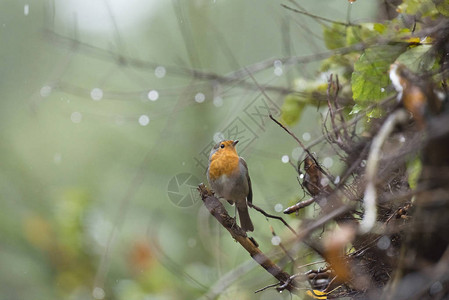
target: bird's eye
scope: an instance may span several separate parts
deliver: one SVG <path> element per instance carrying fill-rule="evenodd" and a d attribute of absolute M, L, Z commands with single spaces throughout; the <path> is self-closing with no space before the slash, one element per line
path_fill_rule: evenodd
<path fill-rule="evenodd" d="M 220 148 L 224 148 L 225 146 L 226 145 L 222 144 L 221 143 Z"/>

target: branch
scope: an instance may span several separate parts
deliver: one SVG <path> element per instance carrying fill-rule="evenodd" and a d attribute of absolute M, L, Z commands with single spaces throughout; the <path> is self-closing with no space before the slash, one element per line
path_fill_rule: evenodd
<path fill-rule="evenodd" d="M 211 191 L 206 188 L 204 184 L 199 184 L 198 190 L 205 205 L 211 214 L 231 235 L 250 255 L 253 259 L 279 281 L 283 287 L 285 284 L 285 289 L 296 294 L 297 291 L 294 282 L 290 279 L 290 275 L 284 271 L 266 256 L 258 247 L 253 239 L 248 238 L 247 233 L 237 225 L 234 218 L 230 217 L 222 203 L 213 195 Z"/>
<path fill-rule="evenodd" d="M 360 230 L 362 233 L 366 233 L 370 231 L 376 222 L 377 214 L 376 200 L 377 194 L 375 184 L 382 146 L 393 130 L 396 124 L 402 123 L 406 121 L 408 116 L 407 112 L 403 109 L 399 109 L 388 117 L 375 137 L 372 142 L 369 155 L 367 161 L 365 175 L 367 182 L 366 188 L 365 189 L 363 203 L 365 212 L 362 220 L 360 224 Z"/>
<path fill-rule="evenodd" d="M 335 24 L 339 24 L 345 26 L 352 26 L 361 27 L 360 25 L 352 24 L 338 21 L 332 20 L 327 18 L 312 14 L 308 12 L 290 7 L 284 4 L 279 4 L 286 9 L 291 10 L 291 11 L 305 15 L 314 19 L 320 20 L 331 23 Z"/>
<path fill-rule="evenodd" d="M 289 207 L 282 212 L 285 214 L 290 214 L 299 210 L 310 205 L 315 202 L 315 198 L 310 198 L 310 199 L 302 201 L 299 202 L 294 205 Z"/>
<path fill-rule="evenodd" d="M 287 227 L 297 236 L 297 234 L 295 230 L 281 217 L 273 215 L 267 213 L 262 209 L 255 205 L 251 202 L 248 202 L 248 206 L 255 209 L 256 210 L 263 214 L 265 217 L 270 218 L 277 219 L 279 220 Z"/>
<path fill-rule="evenodd" d="M 329 175 L 324 169 L 323 170 L 315 157 L 305 145 L 300 141 L 298 137 L 282 124 L 277 120 L 270 114 L 269 116 L 271 120 L 272 120 L 282 128 L 297 141 L 300 146 L 311 158 L 315 163 L 319 170 L 329 179 L 332 184 L 333 180 Z"/>

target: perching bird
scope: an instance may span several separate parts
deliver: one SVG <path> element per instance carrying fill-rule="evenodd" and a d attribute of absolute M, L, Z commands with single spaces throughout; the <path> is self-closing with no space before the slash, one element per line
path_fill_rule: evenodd
<path fill-rule="evenodd" d="M 235 147 L 239 140 L 226 140 L 218 143 L 212 148 L 209 158 L 209 165 L 207 171 L 207 176 L 209 184 L 217 196 L 225 199 L 231 204 L 235 204 L 239 215 L 241 228 L 246 231 L 253 231 L 254 229 L 252 222 L 249 215 L 247 201 L 252 202 L 252 188 L 247 165 L 244 159 L 238 156 Z"/>

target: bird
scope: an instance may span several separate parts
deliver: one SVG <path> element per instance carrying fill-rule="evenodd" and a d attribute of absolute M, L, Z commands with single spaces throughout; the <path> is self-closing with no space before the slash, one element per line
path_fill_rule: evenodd
<path fill-rule="evenodd" d="M 240 220 L 241 228 L 245 231 L 254 231 L 254 227 L 248 211 L 248 202 L 252 203 L 252 190 L 251 181 L 248 170 L 247 164 L 244 159 L 237 154 L 236 147 L 238 140 L 223 140 L 214 145 L 210 153 L 207 174 L 207 178 L 210 185 L 216 196 L 226 199 L 231 204 L 235 204 Z"/>

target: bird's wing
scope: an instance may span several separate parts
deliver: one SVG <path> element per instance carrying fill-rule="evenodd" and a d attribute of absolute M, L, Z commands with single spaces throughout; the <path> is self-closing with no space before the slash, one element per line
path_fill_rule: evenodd
<path fill-rule="evenodd" d="M 249 190 L 247 198 L 248 201 L 252 203 L 252 197 L 253 197 L 252 193 L 252 189 L 251 180 L 250 178 L 248 169 L 246 161 L 241 157 L 239 157 L 239 161 L 244 168 L 245 168 L 247 181 L 248 181 Z"/>

